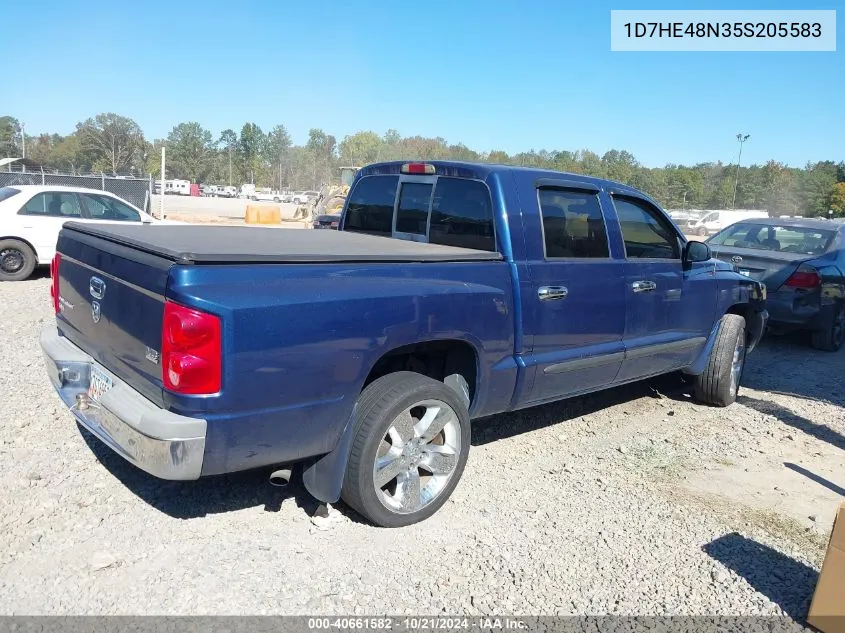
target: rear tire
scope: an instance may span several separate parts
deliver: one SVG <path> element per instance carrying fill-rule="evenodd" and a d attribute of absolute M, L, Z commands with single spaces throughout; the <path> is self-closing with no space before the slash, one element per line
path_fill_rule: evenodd
<path fill-rule="evenodd" d="M 822 330 L 813 332 L 812 337 L 812 346 L 816 349 L 824 351 L 833 352 L 839 351 L 845 343 L 845 303 L 839 303 L 834 306 L 829 324 Z"/>
<path fill-rule="evenodd" d="M 35 252 L 25 243 L 19 240 L 11 239 L 0 240 L 0 281 L 21 281 L 27 279 L 33 272 L 37 264 L 37 258 Z"/>
<path fill-rule="evenodd" d="M 467 409 L 460 397 L 454 390 L 443 383 L 416 373 L 403 371 L 383 376 L 366 387 L 358 399 L 356 427 L 342 489 L 342 499 L 365 518 L 378 526 L 391 528 L 410 525 L 430 517 L 445 503 L 457 485 L 467 461 L 470 444 L 470 424 Z"/>
<path fill-rule="evenodd" d="M 727 313 L 722 318 L 715 344 L 711 351 L 707 366 L 702 374 L 696 376 L 694 381 L 696 398 L 702 402 L 713 406 L 726 407 L 736 401 L 744 369 L 746 354 L 746 323 L 742 316 Z"/>

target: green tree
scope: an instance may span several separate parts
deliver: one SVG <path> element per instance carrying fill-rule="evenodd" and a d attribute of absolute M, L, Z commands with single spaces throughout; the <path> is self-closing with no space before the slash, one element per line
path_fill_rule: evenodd
<path fill-rule="evenodd" d="M 290 179 L 290 150 L 292 143 L 290 136 L 284 125 L 277 125 L 268 134 L 265 148 L 266 158 L 267 162 L 271 164 L 278 177 L 273 179 L 280 190 L 283 188 L 283 176 L 287 172 Z"/>
<path fill-rule="evenodd" d="M 506 152 L 499 150 L 494 150 L 489 153 L 487 157 L 487 162 L 494 164 L 508 164 L 510 160 L 509 156 Z"/>
<path fill-rule="evenodd" d="M 166 170 L 177 178 L 186 179 L 194 183 L 202 183 L 212 166 L 211 162 L 213 157 L 213 140 L 211 132 L 205 129 L 198 122 L 186 122 L 175 125 L 167 137 Z"/>
<path fill-rule="evenodd" d="M 228 177 L 227 181 L 229 186 L 233 186 L 233 165 L 232 161 L 233 155 L 238 149 L 238 137 L 236 132 L 231 129 L 224 129 L 221 133 L 220 137 L 217 142 L 218 146 L 222 147 L 226 158 L 226 173 Z"/>
<path fill-rule="evenodd" d="M 93 169 L 98 170 L 108 171 L 115 175 L 123 171 L 128 171 L 136 164 L 144 139 L 141 129 L 134 120 L 112 113 L 102 113 L 77 124 L 77 133 L 81 140 L 83 148 L 90 153 L 94 160 Z"/>
<path fill-rule="evenodd" d="M 93 160 L 89 153 L 84 148 L 78 132 L 64 137 L 56 143 L 52 150 L 50 161 L 51 166 L 61 171 L 68 171 L 73 174 L 89 172 L 92 168 Z"/>
<path fill-rule="evenodd" d="M 245 177 L 249 179 L 250 183 L 255 183 L 257 173 L 261 157 L 264 153 L 266 138 L 260 127 L 253 123 L 245 123 L 242 128 L 239 141 L 239 156 L 242 163 Z"/>
<path fill-rule="evenodd" d="M 0 157 L 22 157 L 21 131 L 21 127 L 19 122 L 16 118 L 9 116 L 0 116 Z"/>
<path fill-rule="evenodd" d="M 609 179 L 623 183 L 630 184 L 638 163 L 632 154 L 626 151 L 610 150 L 603 155 L 601 159 L 603 170 Z"/>
<path fill-rule="evenodd" d="M 358 132 L 352 135 L 344 137 L 339 146 L 340 158 L 341 162 L 351 166 L 362 166 L 382 159 L 382 151 L 385 144 L 381 137 L 370 131 L 365 132 Z"/>
<path fill-rule="evenodd" d="M 835 217 L 845 217 L 845 180 L 834 184 L 829 198 L 830 204 L 829 209 L 833 210 Z"/>
<path fill-rule="evenodd" d="M 833 186 L 837 181 L 837 165 L 832 161 L 824 161 L 808 165 L 801 178 L 800 191 L 801 206 L 804 213 L 811 216 L 826 216 L 829 208 L 829 201 Z"/>

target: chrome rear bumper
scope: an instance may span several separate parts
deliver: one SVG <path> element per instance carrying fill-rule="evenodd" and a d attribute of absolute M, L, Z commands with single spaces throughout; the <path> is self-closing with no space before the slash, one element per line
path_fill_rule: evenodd
<path fill-rule="evenodd" d="M 55 325 L 50 325 L 41 332 L 40 341 L 49 378 L 60 397 L 81 424 L 101 441 L 129 462 L 156 477 L 169 480 L 194 480 L 200 477 L 203 462 L 207 425 L 204 419 L 180 416 L 161 408 L 141 395 L 128 384 L 107 370 L 76 345 L 59 335 Z M 88 397 L 92 366 L 110 378 L 112 386 L 98 401 Z"/>

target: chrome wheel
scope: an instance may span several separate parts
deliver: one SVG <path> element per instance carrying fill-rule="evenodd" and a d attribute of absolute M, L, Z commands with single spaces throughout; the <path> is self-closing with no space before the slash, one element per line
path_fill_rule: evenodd
<path fill-rule="evenodd" d="M 393 512 L 407 514 L 418 511 L 436 499 L 451 479 L 456 469 L 461 448 L 461 434 L 459 418 L 450 406 L 439 400 L 425 400 L 411 406 L 394 419 L 380 443 L 373 468 L 373 481 L 377 497 L 384 506 Z"/>
<path fill-rule="evenodd" d="M 731 395 L 734 396 L 737 394 L 744 366 L 746 348 L 744 335 L 737 336 L 737 340 L 732 359 L 730 378 L 730 385 Z"/>
<path fill-rule="evenodd" d="M 25 262 L 25 258 L 24 253 L 17 249 L 13 248 L 8 248 L 0 252 L 0 270 L 5 273 L 10 274 L 14 274 L 23 269 Z"/>

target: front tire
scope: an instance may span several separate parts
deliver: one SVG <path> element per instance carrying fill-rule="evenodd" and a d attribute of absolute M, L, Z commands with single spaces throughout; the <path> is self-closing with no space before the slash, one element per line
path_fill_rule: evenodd
<path fill-rule="evenodd" d="M 707 236 L 708 233 L 706 228 L 702 227 L 700 227 L 697 231 L 697 235 L 702 237 Z"/>
<path fill-rule="evenodd" d="M 744 370 L 746 355 L 746 325 L 744 317 L 734 314 L 725 314 L 722 319 L 715 344 L 711 351 L 707 366 L 702 374 L 695 377 L 695 396 L 699 401 L 714 406 L 725 407 L 735 402 Z"/>
<path fill-rule="evenodd" d="M 0 281 L 21 281 L 27 279 L 33 272 L 37 264 L 37 258 L 35 252 L 25 243 L 19 240 L 11 239 L 0 240 Z"/>
<path fill-rule="evenodd" d="M 466 407 L 457 393 L 442 382 L 411 372 L 402 371 L 382 376 L 365 388 L 357 403 L 356 429 L 342 488 L 342 498 L 350 506 L 371 522 L 382 527 L 401 527 L 419 522 L 433 515 L 447 500 L 457 485 L 467 461 L 471 439 L 469 415 Z"/>
<path fill-rule="evenodd" d="M 839 351 L 845 343 L 845 303 L 839 303 L 833 307 L 830 323 L 822 330 L 813 332 L 812 337 L 812 346 L 816 349 L 824 351 L 833 352 Z"/>

